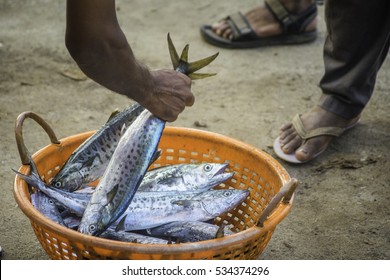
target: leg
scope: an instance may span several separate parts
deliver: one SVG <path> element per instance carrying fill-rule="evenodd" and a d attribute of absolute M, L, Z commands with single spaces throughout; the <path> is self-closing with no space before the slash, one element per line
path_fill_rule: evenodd
<path fill-rule="evenodd" d="M 390 6 L 388 1 L 350 1 L 326 0 L 326 17 L 328 33 L 324 49 L 324 55 L 325 73 L 320 83 L 323 93 L 317 106 L 301 116 L 303 127 L 308 131 L 322 127 L 331 127 L 347 128 L 356 123 L 360 114 L 368 102 L 373 92 L 377 73 L 388 52 L 390 41 Z M 295 153 L 295 157 L 300 161 L 308 161 L 326 149 L 330 142 L 336 137 L 327 135 L 314 137 L 305 141 L 301 138 L 293 124 L 289 123 L 281 128 L 279 143 L 283 152 L 287 154 Z M 368 15 L 376 15 L 374 17 Z"/>
<path fill-rule="evenodd" d="M 251 47 L 255 47 L 263 45 L 289 44 L 310 42 L 316 38 L 317 12 L 316 6 L 314 0 L 265 0 L 264 4 L 256 7 L 244 14 L 238 13 L 230 16 L 218 22 L 211 25 L 206 25 L 201 28 L 201 33 L 207 42 L 222 47 L 240 48 Z M 256 40 L 256 43 L 248 44 L 245 46 L 244 42 Z M 295 22 L 291 26 L 291 20 Z M 300 36 L 289 36 L 290 35 L 302 35 Z"/>

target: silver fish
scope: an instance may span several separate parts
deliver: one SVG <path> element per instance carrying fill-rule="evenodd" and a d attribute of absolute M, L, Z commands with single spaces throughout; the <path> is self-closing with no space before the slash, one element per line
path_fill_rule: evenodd
<path fill-rule="evenodd" d="M 57 175 L 49 182 L 51 186 L 68 191 L 74 191 L 83 185 L 90 183 L 100 178 L 104 173 L 110 159 L 114 152 L 123 133 L 122 129 L 124 125 L 127 127 L 131 125 L 135 120 L 145 109 L 136 103 L 118 113 L 108 120 L 106 124 L 102 126 L 99 130 L 82 143 L 71 155 Z"/>
<path fill-rule="evenodd" d="M 249 191 L 245 190 L 211 190 L 200 193 L 196 192 L 139 192 L 140 197 L 134 197 L 132 202 L 124 214 L 114 224 L 118 229 L 128 231 L 146 229 L 158 226 L 164 224 L 176 221 L 205 221 L 213 219 L 229 210 L 234 208 L 248 196 Z"/>
<path fill-rule="evenodd" d="M 197 191 L 201 192 L 209 189 L 231 178 L 234 174 L 233 172 L 227 173 L 223 173 L 228 164 L 210 163 L 200 163 L 198 164 L 179 164 L 164 166 L 150 170 L 146 173 L 138 190 L 141 191 Z"/>
<path fill-rule="evenodd" d="M 31 194 L 31 202 L 34 207 L 47 217 L 55 222 L 64 226 L 67 226 L 62 218 L 57 206 L 54 200 L 42 192 L 41 191 L 37 191 Z"/>
<path fill-rule="evenodd" d="M 27 175 L 20 173 L 16 170 L 12 169 L 15 173 L 23 179 L 30 185 L 36 188 L 41 191 L 52 199 L 53 199 L 71 212 L 77 215 L 81 216 L 84 212 L 89 200 L 90 200 L 91 195 L 87 193 L 73 193 L 51 187 L 41 180 L 34 164 L 33 160 L 30 160 L 31 168 L 32 166 L 31 174 Z"/>
<path fill-rule="evenodd" d="M 108 239 L 120 241 L 131 242 L 141 244 L 168 244 L 171 243 L 167 240 L 166 240 L 159 238 L 144 235 L 137 233 L 122 231 L 116 231 L 110 228 L 105 231 L 98 237 L 100 237 Z"/>
<path fill-rule="evenodd" d="M 221 229 L 222 228 L 216 225 L 200 221 L 177 221 L 146 230 L 147 234 L 157 237 L 163 237 L 168 238 L 168 237 L 180 240 L 180 242 L 195 242 L 212 239 L 216 238 Z M 230 229 L 224 227 L 222 230 L 223 236 L 226 236 L 234 234 Z"/>
<path fill-rule="evenodd" d="M 92 195 L 90 200 L 84 213 L 78 230 L 82 233 L 97 236 L 110 226 L 118 218 L 126 211 L 146 172 L 149 167 L 155 153 L 163 131 L 165 126 L 165 122 L 153 116 L 149 111 L 145 110 L 141 114 L 125 132 L 121 138 L 104 174 Z"/>

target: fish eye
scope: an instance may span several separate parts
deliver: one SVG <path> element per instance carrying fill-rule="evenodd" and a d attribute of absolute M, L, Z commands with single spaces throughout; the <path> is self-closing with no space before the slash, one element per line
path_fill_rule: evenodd
<path fill-rule="evenodd" d="M 91 225 L 90 225 L 88 229 L 89 229 L 89 232 L 92 232 L 96 230 L 96 226 L 97 225 L 93 224 Z"/>
<path fill-rule="evenodd" d="M 60 188 L 62 185 L 62 183 L 58 181 L 59 182 L 57 182 L 53 185 L 57 188 Z"/>
<path fill-rule="evenodd" d="M 226 191 L 224 193 L 225 198 L 226 197 L 231 196 L 233 192 L 230 190 Z"/>
<path fill-rule="evenodd" d="M 50 199 L 48 200 L 49 204 L 54 204 L 53 200 Z"/>
<path fill-rule="evenodd" d="M 208 172 L 212 170 L 212 166 L 210 164 L 206 164 L 203 169 L 204 169 L 204 171 Z"/>

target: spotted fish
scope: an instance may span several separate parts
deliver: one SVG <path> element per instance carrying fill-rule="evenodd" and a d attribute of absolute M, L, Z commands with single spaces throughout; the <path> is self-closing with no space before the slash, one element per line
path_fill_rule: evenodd
<path fill-rule="evenodd" d="M 195 164 L 177 164 L 159 167 L 151 170 L 146 173 L 139 188 L 139 191 L 197 191 L 201 192 L 212 188 L 213 187 L 218 185 L 231 178 L 234 174 L 233 172 L 227 173 L 223 173 L 228 164 L 212 163 L 197 163 Z"/>
<path fill-rule="evenodd" d="M 137 233 L 122 231 L 118 231 L 109 228 L 100 235 L 100 237 L 113 240 L 143 244 L 169 244 L 172 243 L 168 241 L 160 238 L 144 235 Z"/>
<path fill-rule="evenodd" d="M 126 211 L 146 172 L 157 149 L 165 124 L 162 120 L 153 116 L 149 111 L 145 110 L 141 114 L 123 134 L 103 176 L 99 182 L 85 210 L 78 230 L 82 233 L 97 236 L 110 226 L 114 221 Z"/>
<path fill-rule="evenodd" d="M 200 221 L 176 221 L 152 228 L 146 230 L 146 233 L 152 236 L 159 237 L 170 238 L 174 240 L 180 240 L 180 242 L 195 242 L 212 239 L 219 237 L 221 231 L 221 236 L 226 236 L 234 234 L 231 230 L 224 226 L 222 228 L 216 225 Z"/>
<path fill-rule="evenodd" d="M 52 187 L 68 191 L 74 191 L 82 186 L 98 179 L 103 175 L 123 133 L 123 127 L 129 127 L 134 121 L 144 110 L 137 102 L 112 117 L 96 132 L 78 147 L 71 155 L 57 175 L 49 182 Z"/>
<path fill-rule="evenodd" d="M 15 173 L 29 184 L 45 194 L 59 204 L 67 209 L 71 212 L 77 215 L 83 215 L 84 212 L 89 200 L 90 200 L 91 195 L 87 193 L 72 193 L 62 190 L 54 188 L 49 185 L 45 184 L 45 182 L 41 180 L 35 165 L 34 161 L 30 158 L 31 173 L 30 175 L 26 175 L 12 169 Z"/>
<path fill-rule="evenodd" d="M 214 218 L 234 208 L 248 196 L 249 191 L 245 190 L 236 190 L 231 189 L 227 190 L 211 190 L 200 193 L 194 192 L 182 192 L 178 193 L 172 192 L 140 192 L 140 197 L 135 197 L 124 214 L 119 218 L 115 224 L 118 229 L 128 231 L 146 229 L 158 226 L 164 224 L 176 221 L 206 221 Z"/>

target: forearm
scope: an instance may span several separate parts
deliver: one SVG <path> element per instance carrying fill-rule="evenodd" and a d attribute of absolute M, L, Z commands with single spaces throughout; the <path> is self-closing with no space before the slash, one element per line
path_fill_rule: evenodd
<path fill-rule="evenodd" d="M 129 97 L 142 104 L 147 103 L 151 97 L 153 86 L 153 81 L 150 71 L 136 60 L 123 32 L 120 27 L 116 18 L 115 7 L 115 1 L 111 0 L 67 0 L 67 18 L 66 45 L 71 55 L 85 74 L 92 79 L 103 86 L 111 90 Z"/>

